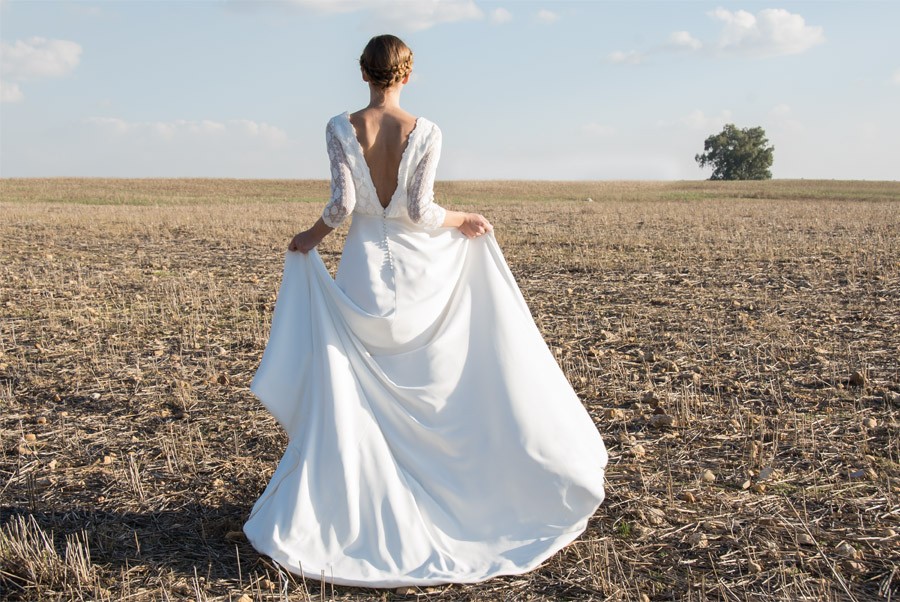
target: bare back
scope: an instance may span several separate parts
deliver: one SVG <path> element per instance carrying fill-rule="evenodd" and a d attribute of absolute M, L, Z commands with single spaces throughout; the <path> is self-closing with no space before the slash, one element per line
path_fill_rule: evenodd
<path fill-rule="evenodd" d="M 381 207 L 387 207 L 398 185 L 398 170 L 411 133 L 416 125 L 416 118 L 405 111 L 394 109 L 389 111 L 367 108 L 348 115 L 354 128 L 357 139 L 362 149 Z"/>

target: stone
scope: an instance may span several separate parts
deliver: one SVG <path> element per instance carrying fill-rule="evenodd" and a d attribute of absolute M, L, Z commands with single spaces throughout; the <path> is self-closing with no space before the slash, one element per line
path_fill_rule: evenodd
<path fill-rule="evenodd" d="M 645 391 L 641 396 L 641 402 L 649 405 L 653 408 L 659 404 L 659 399 L 656 394 L 652 391 Z"/>
<path fill-rule="evenodd" d="M 687 539 L 688 543 L 695 547 L 700 548 L 704 548 L 708 547 L 708 541 L 707 537 L 704 533 L 700 532 L 696 532 L 689 535 Z"/>
<path fill-rule="evenodd" d="M 801 532 L 797 534 L 797 542 L 802 545 L 815 545 L 815 541 L 812 536 L 805 532 Z"/>
<path fill-rule="evenodd" d="M 650 417 L 649 423 L 651 427 L 660 429 L 667 428 L 675 426 L 675 420 L 672 416 L 665 414 L 655 414 Z"/>
<path fill-rule="evenodd" d="M 851 559 L 855 559 L 858 557 L 858 553 L 856 549 L 850 544 L 846 542 L 842 542 L 836 546 L 836 552 L 840 555 L 846 558 Z"/>
<path fill-rule="evenodd" d="M 621 409 L 615 408 L 605 410 L 605 417 L 609 420 L 621 420 L 625 417 L 624 413 Z"/>
<path fill-rule="evenodd" d="M 664 511 L 660 509 L 651 507 L 646 510 L 645 514 L 646 522 L 654 526 L 659 526 L 663 524 L 666 516 Z"/>

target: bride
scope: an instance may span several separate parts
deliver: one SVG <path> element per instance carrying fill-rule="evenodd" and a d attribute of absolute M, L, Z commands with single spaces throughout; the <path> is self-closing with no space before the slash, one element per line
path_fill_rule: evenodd
<path fill-rule="evenodd" d="M 545 343 L 494 236 L 492 224 L 481 214 L 450 211 L 434 202 L 433 185 L 441 148 L 441 130 L 425 117 L 414 117 L 399 106 L 400 95 L 410 76 L 414 55 L 398 37 L 383 34 L 370 39 L 360 58 L 362 77 L 369 84 L 370 102 L 366 108 L 333 116 L 325 129 L 331 169 L 331 196 L 315 225 L 293 237 L 288 248 L 269 339 L 250 388 L 289 435 L 289 443 L 267 487 L 255 503 L 243 528 L 252 545 L 290 572 L 336 584 L 373 587 L 467 583 L 531 571 L 581 534 L 603 499 L 607 453 L 600 434 Z M 352 215 L 335 278 L 331 277 L 315 246 Z"/>

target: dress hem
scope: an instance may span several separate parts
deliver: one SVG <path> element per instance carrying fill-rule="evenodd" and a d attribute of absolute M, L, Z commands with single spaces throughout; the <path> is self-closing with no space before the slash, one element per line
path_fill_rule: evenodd
<path fill-rule="evenodd" d="M 316 573 L 300 569 L 298 565 L 293 565 L 286 554 L 277 548 L 270 553 L 248 536 L 248 540 L 257 551 L 269 557 L 282 569 L 293 575 L 333 585 L 367 588 L 380 588 L 387 589 L 406 586 L 428 586 L 458 584 L 472 584 L 507 575 L 519 575 L 533 571 L 565 547 L 573 542 L 586 531 L 589 518 L 599 509 L 599 502 L 592 512 L 574 530 L 562 533 L 556 538 L 554 544 L 540 555 L 536 556 L 525 566 L 497 570 L 487 573 L 478 573 L 468 572 L 457 576 L 412 578 L 400 576 L 393 578 L 368 580 L 347 578 L 326 573 L 324 577 L 320 568 Z M 266 543 L 273 543 L 269 539 Z"/>

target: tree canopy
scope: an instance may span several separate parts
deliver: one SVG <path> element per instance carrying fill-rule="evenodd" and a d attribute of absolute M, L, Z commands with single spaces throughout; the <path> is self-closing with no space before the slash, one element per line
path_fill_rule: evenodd
<path fill-rule="evenodd" d="M 753 180 L 770 179 L 772 175 L 770 169 L 773 162 L 774 146 L 769 146 L 763 128 L 758 127 L 738 129 L 734 124 L 726 124 L 721 132 L 707 137 L 704 143 L 704 153 L 695 155 L 695 159 L 701 168 L 712 165 L 713 172 L 709 180 Z"/>

